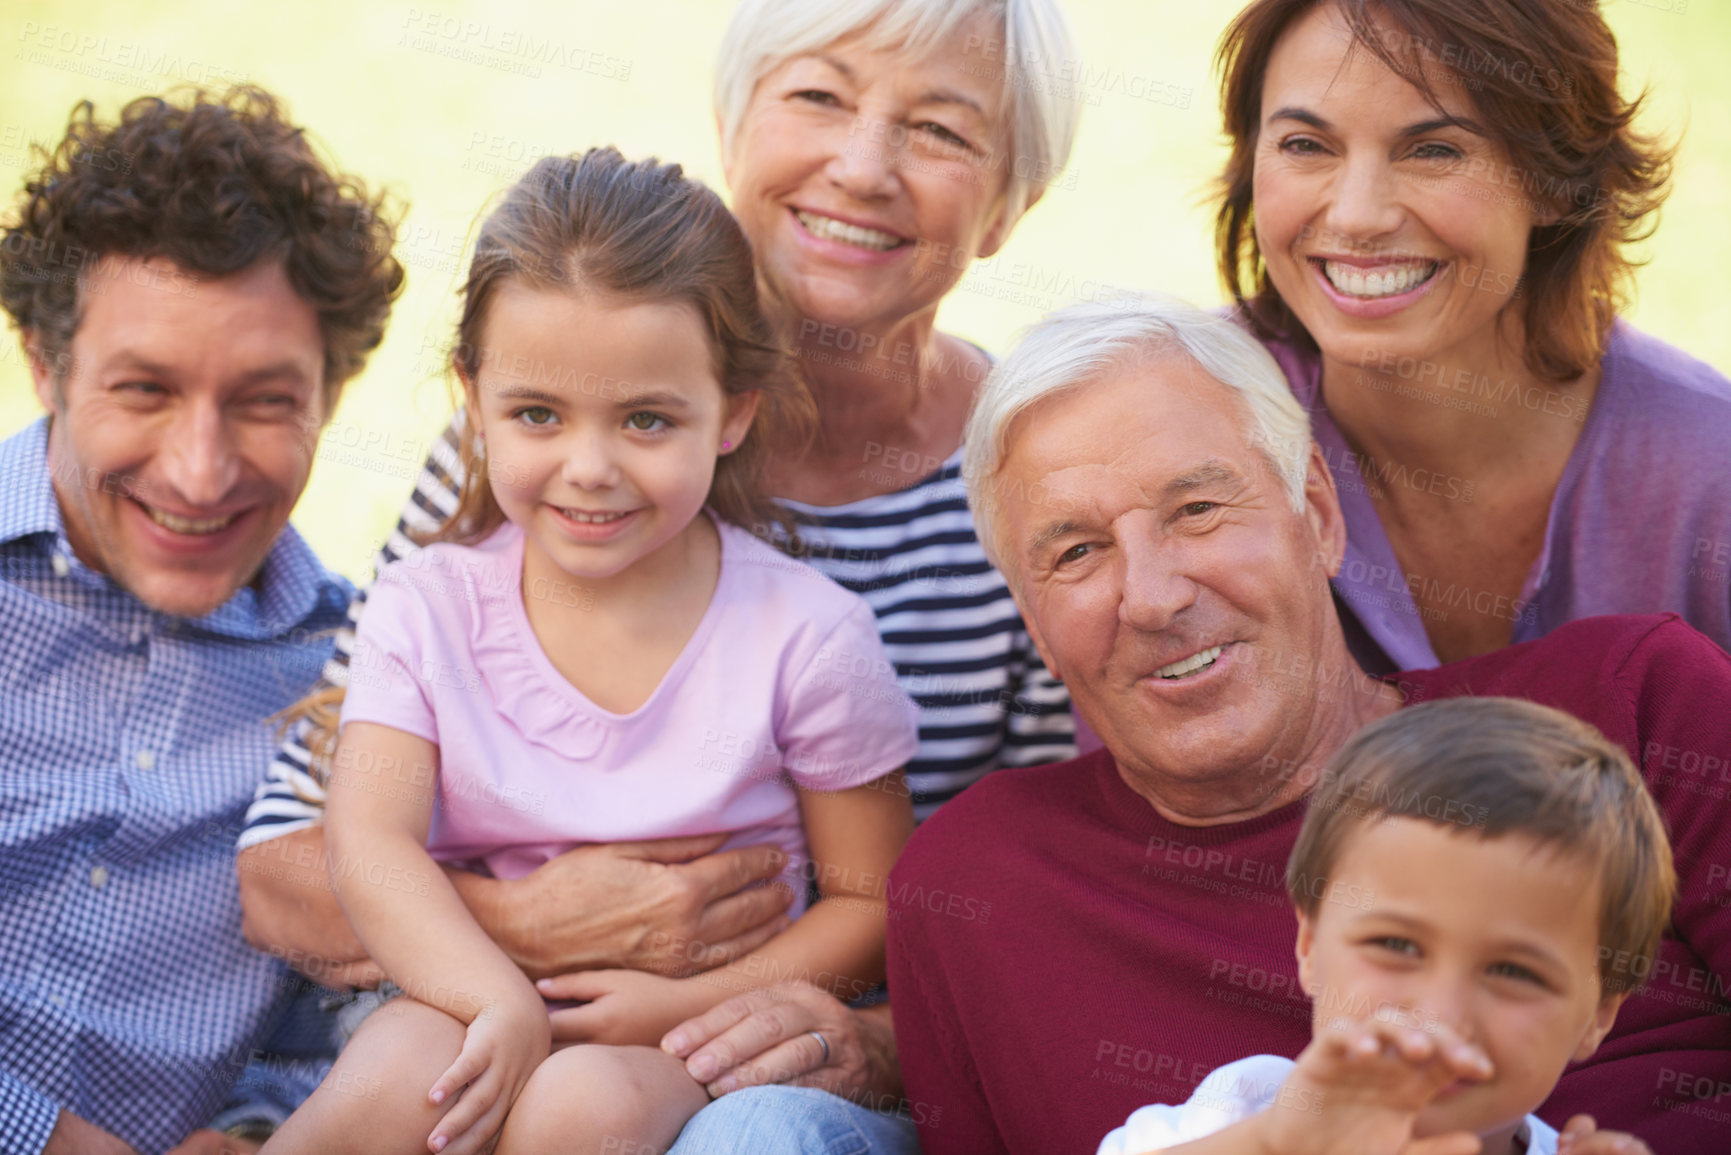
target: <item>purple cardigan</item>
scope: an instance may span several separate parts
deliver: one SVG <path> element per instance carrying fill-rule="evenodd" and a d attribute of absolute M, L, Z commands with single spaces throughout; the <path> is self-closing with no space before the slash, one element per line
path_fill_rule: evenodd
<path fill-rule="evenodd" d="M 1676 612 L 1722 647 L 1731 650 L 1731 380 L 1677 349 L 1618 320 L 1603 358 L 1601 384 L 1553 499 L 1543 546 L 1518 599 L 1503 609 L 1515 622 L 1512 643 L 1533 640 L 1572 620 L 1596 615 Z M 1333 582 L 1352 652 L 1373 674 L 1440 664 L 1370 497 L 1372 485 L 1420 485 L 1470 499 L 1470 482 L 1421 476 L 1367 476 L 1319 396 L 1320 358 L 1287 342 L 1268 345 L 1307 410 L 1339 491 L 1349 539 L 1341 572 Z M 1524 398 L 1486 382 L 1455 383 L 1459 404 L 1548 406 L 1566 418 L 1572 398 L 1535 390 Z M 1446 597 L 1485 597 L 1464 589 Z"/>

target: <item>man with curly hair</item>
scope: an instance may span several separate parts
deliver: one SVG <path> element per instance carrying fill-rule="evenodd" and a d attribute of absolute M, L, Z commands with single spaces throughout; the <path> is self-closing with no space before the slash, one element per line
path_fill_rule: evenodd
<path fill-rule="evenodd" d="M 404 273 L 391 254 L 395 226 L 360 182 L 331 172 L 267 92 L 242 88 L 136 99 L 106 124 L 84 102 L 0 229 L 0 301 L 18 328 L 45 417 L 0 445 L 0 688 L 0 891 L 0 1132 L 7 1152 L 156 1153 L 247 1118 L 242 1089 L 263 1088 L 259 1047 L 282 1025 L 303 980 L 245 944 L 231 850 L 258 775 L 276 741 L 270 718 L 313 683 L 350 599 L 348 583 L 326 571 L 287 520 L 309 477 L 319 433 L 342 388 L 379 342 Z"/>

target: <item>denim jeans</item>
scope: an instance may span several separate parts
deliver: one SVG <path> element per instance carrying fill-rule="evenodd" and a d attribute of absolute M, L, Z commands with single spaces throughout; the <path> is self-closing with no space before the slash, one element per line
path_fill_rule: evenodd
<path fill-rule="evenodd" d="M 770 1085 L 739 1090 L 721 1097 L 694 1116 L 667 1155 L 734 1155 L 741 1152 L 767 1155 L 919 1155 L 913 1121 L 875 1112 L 818 1089 Z"/>

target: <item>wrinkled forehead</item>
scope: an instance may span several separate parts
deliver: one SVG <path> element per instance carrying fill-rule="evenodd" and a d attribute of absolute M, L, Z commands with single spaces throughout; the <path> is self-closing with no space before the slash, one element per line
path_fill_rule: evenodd
<path fill-rule="evenodd" d="M 1255 483 L 1268 472 L 1266 459 L 1251 442 L 1247 417 L 1233 393 L 1183 353 L 1168 351 L 1131 356 L 1091 380 L 1036 402 L 1013 419 L 1006 433 L 999 499 L 1007 516 L 1024 519 L 1037 512 L 1046 516 L 1055 510 L 1120 510 L 1148 506 L 1203 487 Z"/>
<path fill-rule="evenodd" d="M 936 73 L 951 86 L 966 87 L 980 103 L 990 106 L 993 120 L 1003 120 L 1010 110 L 1005 13 L 1002 6 L 976 0 L 884 0 L 859 5 L 812 4 L 807 0 L 782 0 L 742 8 L 729 30 L 717 74 L 716 105 L 725 147 L 730 145 L 745 113 L 746 103 L 770 74 L 804 62 L 833 61 L 918 85 L 922 74 Z"/>
<path fill-rule="evenodd" d="M 757 82 L 783 68 L 799 69 L 802 76 L 817 64 L 819 74 L 830 73 L 851 85 L 878 85 L 908 103 L 959 103 L 977 113 L 996 129 L 1004 129 L 1011 104 L 1001 17 L 977 10 L 954 24 L 908 30 L 868 24 L 830 41 L 781 56 L 762 70 Z"/>

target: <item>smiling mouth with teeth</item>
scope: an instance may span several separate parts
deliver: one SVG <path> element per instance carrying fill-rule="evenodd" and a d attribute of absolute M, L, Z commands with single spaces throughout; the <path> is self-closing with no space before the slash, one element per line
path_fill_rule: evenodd
<path fill-rule="evenodd" d="M 593 513 L 561 507 L 560 512 L 568 519 L 583 524 L 607 524 L 620 520 L 635 511 L 610 512 L 597 512 Z"/>
<path fill-rule="evenodd" d="M 883 252 L 900 247 L 908 243 L 905 239 L 877 230 L 851 224 L 802 210 L 795 210 L 795 215 L 808 232 L 823 239 L 834 241 L 873 251 Z"/>
<path fill-rule="evenodd" d="M 1410 292 L 1433 279 L 1444 262 L 1433 260 L 1418 260 L 1387 264 L 1374 269 L 1367 269 L 1341 262 L 1311 257 L 1312 263 L 1320 268 L 1332 287 L 1345 296 L 1366 300 L 1374 300 Z"/>
<path fill-rule="evenodd" d="M 181 517 L 139 502 L 137 503 L 155 524 L 176 533 L 190 535 L 210 535 L 228 527 L 240 515 L 237 513 L 218 518 L 198 519 Z"/>
<path fill-rule="evenodd" d="M 1197 653 L 1189 657 L 1160 668 L 1154 672 L 1163 680 L 1177 680 L 1211 667 L 1223 651 L 1224 647 L 1218 645 Z"/>

